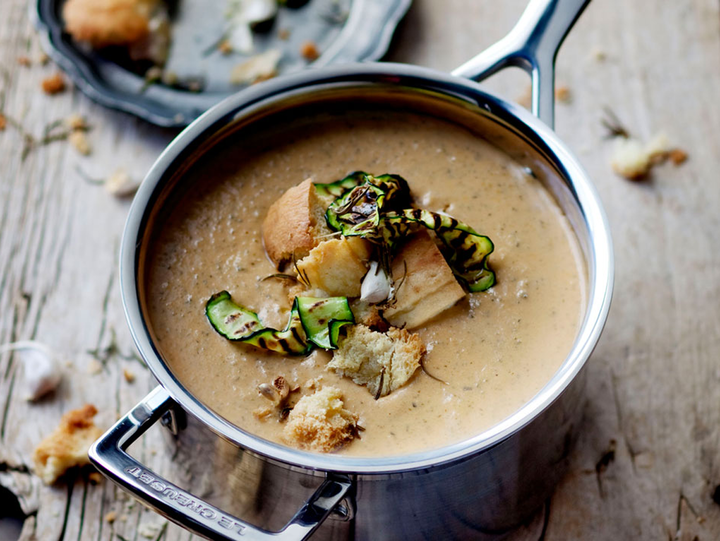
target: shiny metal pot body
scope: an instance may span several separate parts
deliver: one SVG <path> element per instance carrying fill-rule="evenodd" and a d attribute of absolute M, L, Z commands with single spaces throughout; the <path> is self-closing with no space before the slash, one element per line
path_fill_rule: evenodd
<path fill-rule="evenodd" d="M 583 169 L 552 130 L 554 56 L 564 36 L 589 0 L 533 0 L 515 29 L 506 38 L 450 75 L 423 68 L 394 64 L 364 64 L 312 70 L 273 80 L 246 90 L 212 108 L 178 136 L 153 166 L 136 196 L 126 225 L 121 254 L 121 287 L 127 317 L 137 348 L 161 384 L 92 446 L 90 458 L 103 473 L 165 516 L 197 533 L 213 539 L 303 539 L 315 533 L 317 539 L 490 539 L 529 517 L 548 496 L 561 475 L 578 428 L 583 392 L 583 369 L 601 333 L 609 309 L 613 267 L 609 229 L 596 192 Z M 271 118 L 276 111 L 348 97 L 388 96 L 414 107 L 456 107 L 472 114 L 484 137 L 530 168 L 554 195 L 577 234 L 586 261 L 589 288 L 586 314 L 572 351 L 550 382 L 516 413 L 484 432 L 453 445 L 410 455 L 368 458 L 313 454 L 265 441 L 234 426 L 198 401 L 174 376 L 155 347 L 143 308 L 143 253 L 154 228 L 163 226 L 158 217 L 190 162 L 238 129 L 251 129 L 255 118 Z M 170 425 L 181 448 L 190 452 L 214 496 L 213 501 L 195 496 L 146 468 L 128 454 L 127 448 L 160 418 Z M 533 110 L 544 122 L 522 109 L 483 91 L 475 82 L 508 64 L 526 68 L 533 77 Z"/>

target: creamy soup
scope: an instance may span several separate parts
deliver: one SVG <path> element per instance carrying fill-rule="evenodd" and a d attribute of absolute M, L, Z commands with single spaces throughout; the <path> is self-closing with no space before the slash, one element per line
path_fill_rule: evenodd
<path fill-rule="evenodd" d="M 366 456 L 402 454 L 445 445 L 471 437 L 506 418 L 534 396 L 551 378 L 569 353 L 579 327 L 584 307 L 585 272 L 582 256 L 569 223 L 542 184 L 508 156 L 466 128 L 437 118 L 406 112 L 328 114 L 288 124 L 282 132 L 252 134 L 254 143 L 230 140 L 199 161 L 184 175 L 191 188 L 173 207 L 149 250 L 146 285 L 146 307 L 158 348 L 178 379 L 202 402 L 235 425 L 268 440 L 281 442 L 284 423 L 274 416 L 260 420 L 253 412 L 268 405 L 257 386 L 282 374 L 293 386 L 318 377 L 321 386 L 331 385 L 343 391 L 345 407 L 360 416 L 361 437 L 336 452 L 347 455 Z M 416 331 L 427 346 L 423 367 L 401 388 L 377 400 L 365 389 L 325 368 L 332 353 L 317 349 L 307 357 L 287 357 L 226 340 L 211 329 L 203 310 L 210 295 L 227 289 L 236 301 L 255 310 L 266 325 L 284 328 L 290 307 L 286 285 L 279 280 L 262 280 L 276 271 L 264 252 L 261 229 L 268 208 L 284 191 L 310 177 L 316 182 L 332 182 L 355 170 L 398 174 L 406 178 L 417 203 L 430 210 L 447 212 L 492 239 L 496 248 L 490 258 L 498 283 L 488 291 L 472 294 Z"/>

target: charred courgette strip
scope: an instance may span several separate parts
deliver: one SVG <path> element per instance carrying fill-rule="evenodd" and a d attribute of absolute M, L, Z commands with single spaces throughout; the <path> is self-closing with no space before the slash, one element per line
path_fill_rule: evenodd
<path fill-rule="evenodd" d="M 206 314 L 214 330 L 229 340 L 246 343 L 261 348 L 280 353 L 295 355 L 306 354 L 312 348 L 307 340 L 303 326 L 299 316 L 297 305 L 297 298 L 293 305 L 288 323 L 282 331 L 265 327 L 261 322 L 256 313 L 235 303 L 227 291 L 223 291 L 212 296 L 206 305 Z"/>
<path fill-rule="evenodd" d="M 340 232 L 345 236 L 366 236 L 377 230 L 381 214 L 386 211 L 400 209 L 409 204 L 409 189 L 406 181 L 398 175 L 384 175 L 376 177 L 359 171 L 352 180 L 359 180 L 360 176 L 364 177 L 364 182 L 349 189 L 339 195 L 326 211 L 326 221 L 331 228 Z M 347 178 L 339 182 L 351 187 L 351 182 L 346 182 Z M 333 194 L 340 193 L 340 189 L 334 189 Z M 339 183 L 335 183 L 326 186 L 333 186 Z"/>
<path fill-rule="evenodd" d="M 322 196 L 331 196 L 338 198 L 355 187 L 365 183 L 367 179 L 367 174 L 361 171 L 355 171 L 344 178 L 335 182 L 326 184 L 318 183 L 314 184 L 317 193 Z"/>
<path fill-rule="evenodd" d="M 340 330 L 346 325 L 354 323 L 354 317 L 346 297 L 317 298 L 307 297 L 296 297 L 293 303 L 287 325 L 282 331 L 266 327 L 261 322 L 256 313 L 235 303 L 227 291 L 223 291 L 212 296 L 206 305 L 206 314 L 214 330 L 229 340 L 240 342 L 271 351 L 291 355 L 306 355 L 315 345 L 325 349 L 336 349 Z"/>
<path fill-rule="evenodd" d="M 302 324 L 309 341 L 324 349 L 337 349 L 338 340 L 340 331 L 344 326 L 354 324 L 355 320 L 346 297 L 315 298 L 311 297 L 297 297 L 295 301 L 297 305 Z"/>

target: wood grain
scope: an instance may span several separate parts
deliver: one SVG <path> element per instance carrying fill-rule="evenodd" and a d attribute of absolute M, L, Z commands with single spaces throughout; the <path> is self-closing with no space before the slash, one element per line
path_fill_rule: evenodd
<path fill-rule="evenodd" d="M 720 184 L 716 173 L 720 145 L 720 4 L 715 0 L 680 0 L 673 2 L 606 0 L 592 3 L 566 42 L 558 59 L 558 82 L 569 87 L 573 100 L 557 106 L 557 131 L 579 157 L 596 183 L 612 224 L 617 262 L 615 299 L 607 328 L 589 366 L 589 402 L 582 435 L 572 457 L 571 471 L 534 522 L 512 534 L 511 539 L 581 540 L 640 539 L 714 540 L 720 538 L 720 506 L 711 498 L 720 481 L 720 240 Z M 130 201 L 116 199 L 83 177 L 104 178 L 120 167 L 140 179 L 174 133 L 99 107 L 72 88 L 52 98 L 39 91 L 42 78 L 57 71 L 53 65 L 24 67 L 15 60 L 24 55 L 34 61 L 40 52 L 24 0 L 0 1 L 0 110 L 19 123 L 26 132 L 38 136 L 48 123 L 77 112 L 89 119 L 92 154 L 85 158 L 64 141 L 34 149 L 22 160 L 23 132 L 10 125 L 0 133 L 0 344 L 20 339 L 38 339 L 52 346 L 65 359 L 63 384 L 56 394 L 37 404 L 26 403 L 19 392 L 23 370 L 15 356 L 0 356 L 0 483 L 14 490 L 28 515 L 21 540 L 140 540 L 159 535 L 165 520 L 130 500 L 108 482 L 93 485 L 84 474 L 52 489 L 27 472 L 33 448 L 67 410 L 91 401 L 101 410 L 98 422 L 106 427 L 152 389 L 154 380 L 136 359 L 122 313 L 117 281 L 117 248 Z M 525 1 L 457 0 L 416 0 L 397 35 L 388 59 L 449 70 L 501 37 L 515 23 Z M 650 182 L 632 183 L 613 175 L 608 164 L 612 144 L 605 139 L 600 120 L 603 107 L 610 106 L 634 135 L 645 139 L 662 130 L 691 156 L 685 165 L 657 167 Z M 151 467 L 166 472 L 172 452 L 155 432 L 136 445 L 138 456 Z M 513 100 L 525 94 L 527 81 L 523 74 L 509 72 L 489 81 L 487 87 Z M 101 351 L 117 343 L 98 375 L 89 373 L 94 350 Z M 170 524 L 163 536 L 169 540 L 191 540 L 190 534 Z M 124 368 L 137 375 L 133 384 L 121 377 Z M 110 524 L 104 517 L 113 510 L 118 518 Z"/>

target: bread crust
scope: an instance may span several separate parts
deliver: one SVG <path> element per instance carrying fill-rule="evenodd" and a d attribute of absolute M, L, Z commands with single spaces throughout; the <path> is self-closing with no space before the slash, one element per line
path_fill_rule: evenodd
<path fill-rule="evenodd" d="M 331 233 L 324 220 L 325 202 L 318 196 L 311 178 L 307 179 L 300 184 L 289 189 L 276 201 L 270 207 L 263 223 L 262 229 L 264 246 L 268 256 L 278 269 L 284 268 L 288 263 L 299 260 L 307 256 L 310 251 L 322 241 L 322 237 Z"/>
<path fill-rule="evenodd" d="M 137 42 L 147 37 L 150 32 L 150 19 L 153 10 L 160 2 L 156 0 L 68 0 L 63 6 L 63 15 L 66 31 L 76 40 L 90 43 L 93 47 L 100 48 L 110 46 L 126 46 Z"/>
<path fill-rule="evenodd" d="M 69 468 L 89 464 L 88 451 L 92 443 L 102 435 L 102 430 L 94 425 L 93 419 L 97 412 L 95 406 L 87 404 L 81 408 L 70 411 L 63 416 L 58 427 L 38 445 L 34 452 L 35 473 L 48 485 L 54 484 Z"/>
<path fill-rule="evenodd" d="M 299 448 L 323 452 L 331 452 L 353 440 L 357 435 L 358 416 L 344 408 L 341 391 L 334 387 L 328 386 L 310 395 L 303 396 L 297 403 L 289 415 L 286 425 L 283 430 L 283 437 L 289 443 Z"/>

